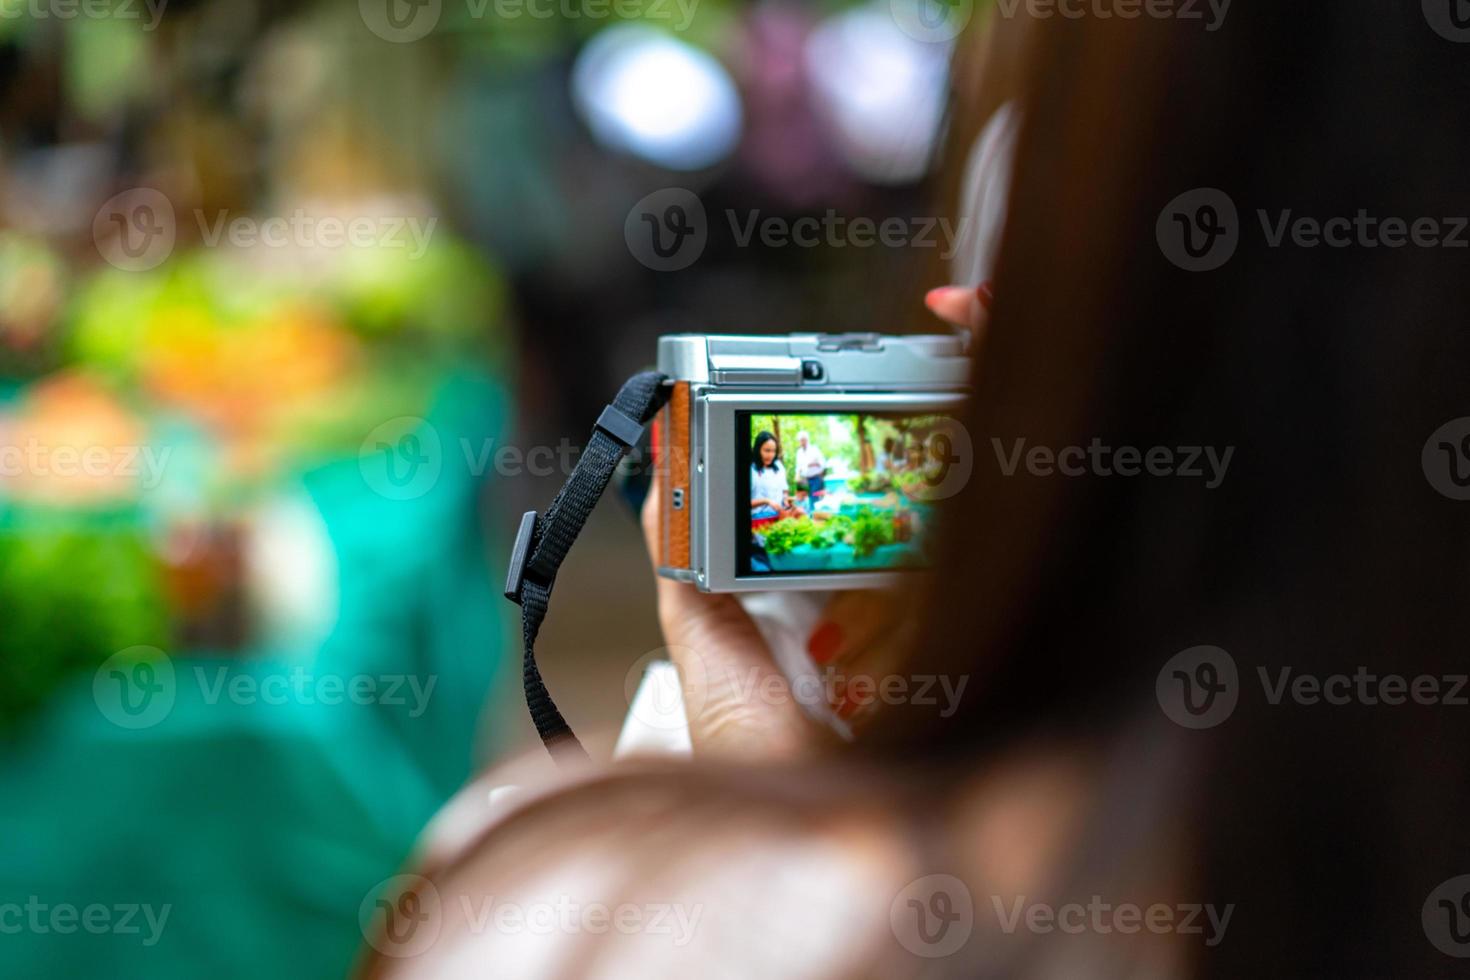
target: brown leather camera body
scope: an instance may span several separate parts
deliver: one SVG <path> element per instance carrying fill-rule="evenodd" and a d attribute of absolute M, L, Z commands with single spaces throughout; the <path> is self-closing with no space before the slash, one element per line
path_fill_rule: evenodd
<path fill-rule="evenodd" d="M 691 444 L 692 403 L 689 382 L 680 381 L 673 383 L 671 397 L 654 421 L 651 445 L 656 476 L 660 485 L 657 519 L 659 537 L 658 563 L 661 568 L 690 569 Z"/>

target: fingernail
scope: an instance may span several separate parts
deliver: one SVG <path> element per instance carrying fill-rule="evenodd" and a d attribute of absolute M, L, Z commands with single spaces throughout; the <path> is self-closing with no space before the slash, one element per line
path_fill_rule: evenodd
<path fill-rule="evenodd" d="M 813 632 L 809 638 L 807 648 L 810 655 L 815 662 L 822 664 L 829 662 L 835 655 L 840 648 L 843 638 L 843 632 L 840 626 L 833 622 L 822 622 Z"/>
<path fill-rule="evenodd" d="M 844 720 L 850 720 L 857 712 L 871 704 L 871 700 L 854 685 L 849 685 L 845 690 L 835 709 L 838 718 Z"/>
<path fill-rule="evenodd" d="M 949 285 L 933 288 L 926 293 L 925 300 L 926 305 L 932 309 L 951 301 L 955 298 L 964 295 L 967 291 L 966 287 Z"/>
<path fill-rule="evenodd" d="M 993 300 L 993 288 L 991 282 L 987 280 L 980 285 L 976 290 L 976 294 L 982 307 L 987 313 L 990 311 Z"/>

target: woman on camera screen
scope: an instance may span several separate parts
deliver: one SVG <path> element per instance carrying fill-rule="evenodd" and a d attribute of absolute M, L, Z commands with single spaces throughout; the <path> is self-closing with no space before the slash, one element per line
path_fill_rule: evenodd
<path fill-rule="evenodd" d="M 751 491 L 752 527 L 757 528 L 774 521 L 790 509 L 786 469 L 780 459 L 779 444 L 775 436 L 769 431 L 762 431 L 755 438 L 752 452 Z"/>

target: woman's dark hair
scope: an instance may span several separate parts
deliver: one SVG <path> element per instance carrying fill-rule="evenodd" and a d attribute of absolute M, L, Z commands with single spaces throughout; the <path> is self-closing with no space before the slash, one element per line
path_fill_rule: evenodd
<path fill-rule="evenodd" d="M 765 468 L 761 461 L 761 450 L 766 442 L 777 442 L 776 454 L 770 467 L 774 471 L 781 467 L 779 443 L 774 434 L 768 431 L 762 431 L 755 437 L 752 453 L 752 465 L 758 471 Z"/>
<path fill-rule="evenodd" d="M 1189 901 L 1236 906 L 1227 936 L 1212 949 L 1195 942 L 1194 976 L 1426 976 L 1447 974 L 1455 963 L 1435 946 L 1460 922 L 1464 888 L 1442 909 L 1428 900 L 1439 884 L 1470 871 L 1470 709 L 1445 700 L 1464 680 L 1470 631 L 1470 506 L 1446 479 L 1434 433 L 1470 413 L 1470 288 L 1463 220 L 1470 212 L 1467 50 L 1432 29 L 1420 5 L 1347 0 L 1327 6 L 1289 2 L 1232 5 L 1217 30 L 1161 19 L 1048 21 L 1034 59 L 995 294 L 967 425 L 975 451 L 973 478 L 951 503 L 955 521 L 917 655 L 926 670 L 969 677 L 965 707 L 947 720 L 914 705 L 881 714 L 871 735 L 898 760 L 942 757 L 968 772 L 1036 736 L 1095 747 L 1131 730 L 1181 758 L 1150 799 L 1136 787 L 1152 775 L 1142 750 L 1119 758 L 1110 820 L 1099 820 L 1071 887 L 1081 895 L 1155 809 L 1179 847 Z M 1225 653 L 1212 683 L 1237 701 L 1231 713 L 1200 721 L 1180 712 L 1185 680 L 1166 666 L 1176 654 L 1205 644 Z M 1056 453 L 1093 446 L 1169 453 L 1168 475 L 1118 475 L 1120 457 L 1088 457 L 1084 476 L 1062 475 Z M 1425 219 L 1436 236 L 1459 230 L 1459 243 L 1419 244 L 1403 232 Z M 1002 466 L 1016 449 L 1045 448 L 1054 462 Z M 1331 245 L 1319 230 L 1334 218 L 1354 226 Z M 1420 677 L 1433 702 L 1403 694 Z"/>

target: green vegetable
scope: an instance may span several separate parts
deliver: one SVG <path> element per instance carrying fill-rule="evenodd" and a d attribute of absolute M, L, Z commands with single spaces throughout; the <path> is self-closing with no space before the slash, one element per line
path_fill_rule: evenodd
<path fill-rule="evenodd" d="M 782 555 L 803 544 L 812 544 L 819 533 L 813 521 L 808 518 L 784 518 L 769 525 L 763 530 L 766 552 L 773 556 Z"/>
<path fill-rule="evenodd" d="M 882 545 L 893 543 L 895 535 L 893 518 L 889 514 L 875 512 L 872 508 L 864 507 L 859 509 L 852 519 L 851 539 L 855 554 L 861 558 L 870 556 Z"/>

